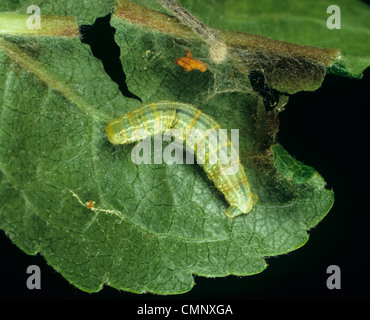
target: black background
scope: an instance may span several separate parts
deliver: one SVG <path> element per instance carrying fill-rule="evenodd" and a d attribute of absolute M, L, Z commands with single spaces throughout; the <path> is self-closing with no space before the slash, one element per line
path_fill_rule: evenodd
<path fill-rule="evenodd" d="M 369 202 L 370 194 L 368 169 L 369 153 L 370 67 L 361 80 L 328 75 L 321 88 L 314 92 L 303 92 L 292 95 L 285 111 L 280 114 L 280 131 L 278 135 L 279 141 L 292 156 L 317 170 L 327 182 L 327 186 L 335 191 L 335 203 L 328 215 L 313 229 L 309 231 L 310 239 L 302 248 L 287 254 L 267 259 L 269 266 L 263 273 L 252 276 L 208 279 L 201 277 L 195 277 L 196 286 L 188 293 L 176 296 L 137 295 L 106 287 L 99 293 L 91 294 L 82 292 L 71 285 L 59 274 L 47 264 L 41 255 L 28 256 L 15 246 L 1 230 L 0 234 L 1 259 L 0 264 L 0 300 L 25 299 L 29 300 L 44 299 L 104 299 L 137 300 L 141 306 L 145 302 L 160 305 L 169 305 L 171 299 L 180 304 L 190 300 L 202 304 L 207 298 L 216 303 L 237 303 L 236 300 L 262 300 L 266 299 L 281 300 L 370 300 L 370 256 L 369 252 L 370 218 Z M 27 267 L 34 264 L 41 268 L 41 290 L 30 290 L 26 288 Z M 341 290 L 329 290 L 325 284 L 329 275 L 326 271 L 329 265 L 338 265 L 341 270 Z M 131 311 L 137 307 L 130 301 Z"/>

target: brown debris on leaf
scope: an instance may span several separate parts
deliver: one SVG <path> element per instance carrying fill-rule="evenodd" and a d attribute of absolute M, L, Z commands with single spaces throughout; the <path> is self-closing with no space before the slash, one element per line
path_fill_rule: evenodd
<path fill-rule="evenodd" d="M 320 87 L 325 76 L 327 68 L 338 60 L 340 56 L 340 49 L 330 49 L 305 46 L 271 39 L 256 35 L 239 32 L 220 30 L 215 30 L 223 40 L 227 47 L 227 54 L 240 71 L 246 74 L 246 75 L 253 71 L 261 71 L 264 75 L 267 84 L 273 88 L 283 93 L 292 94 L 301 91 L 313 91 Z M 177 18 L 151 10 L 145 7 L 126 0 L 121 0 L 118 5 L 115 15 L 132 23 L 137 24 L 180 39 L 204 41 L 199 35 L 191 29 L 180 22 Z"/>

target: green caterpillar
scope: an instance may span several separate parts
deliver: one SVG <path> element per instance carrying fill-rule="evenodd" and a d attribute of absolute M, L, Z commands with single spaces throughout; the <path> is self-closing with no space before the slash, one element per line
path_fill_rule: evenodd
<path fill-rule="evenodd" d="M 118 119 L 112 120 L 105 129 L 109 140 L 113 144 L 127 144 L 142 140 L 149 136 L 166 133 L 170 130 L 176 138 L 186 142 L 187 146 L 198 156 L 198 162 L 204 169 L 209 179 L 213 181 L 217 189 L 223 193 L 230 206 L 225 212 L 225 215 L 230 218 L 249 213 L 258 200 L 258 196 L 251 192 L 251 189 L 243 167 L 239 159 L 237 152 L 227 137 L 223 137 L 226 143 L 219 145 L 220 137 L 217 141 L 210 139 L 210 133 L 221 128 L 216 121 L 196 108 L 190 105 L 177 102 L 163 101 L 156 103 L 149 103 L 136 110 L 123 115 Z M 235 160 L 225 164 L 219 158 L 215 161 L 210 161 L 214 155 L 223 153 L 222 152 Z M 194 138 L 193 132 L 202 132 L 202 136 Z M 199 154 L 205 155 L 199 163 Z M 229 171 L 233 173 L 224 174 Z M 220 134 L 224 131 L 219 130 Z M 231 151 L 227 151 L 230 147 Z"/>

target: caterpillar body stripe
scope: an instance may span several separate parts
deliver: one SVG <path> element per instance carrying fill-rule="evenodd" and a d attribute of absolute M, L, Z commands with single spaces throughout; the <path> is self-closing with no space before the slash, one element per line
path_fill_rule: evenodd
<path fill-rule="evenodd" d="M 162 101 L 161 102 L 145 104 L 140 108 L 123 115 L 119 118 L 111 121 L 105 129 L 109 141 L 113 144 L 128 144 L 145 139 L 146 137 L 165 133 L 170 130 L 175 132 L 175 136 L 185 142 L 190 147 L 194 154 L 204 154 L 203 162 L 199 163 L 203 168 L 209 179 L 213 181 L 217 189 L 222 192 L 230 207 L 225 211 L 225 215 L 230 218 L 249 213 L 258 200 L 258 196 L 252 193 L 250 185 L 246 176 L 244 168 L 240 162 L 237 152 L 226 135 L 223 140 L 219 137 L 215 144 L 211 138 L 205 139 L 210 131 L 220 129 L 220 127 L 215 120 L 198 109 L 188 104 L 178 102 Z M 213 155 L 222 151 L 225 152 L 234 160 L 225 165 L 220 159 L 212 163 L 210 159 Z M 203 133 L 201 137 L 187 134 L 196 130 Z M 238 169 L 229 174 L 224 174 L 224 172 L 231 169 Z M 218 142 L 222 140 L 226 142 L 218 144 Z"/>

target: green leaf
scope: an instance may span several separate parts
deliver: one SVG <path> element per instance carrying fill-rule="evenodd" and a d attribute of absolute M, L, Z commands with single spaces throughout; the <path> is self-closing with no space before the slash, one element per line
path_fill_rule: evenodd
<path fill-rule="evenodd" d="M 339 0 L 334 2 L 329 0 L 307 0 L 298 2 L 293 0 L 280 1 L 272 0 L 249 1 L 227 0 L 209 0 L 205 1 L 187 0 L 179 0 L 179 2 L 208 25 L 215 28 L 251 33 L 278 40 L 309 46 L 328 48 L 337 48 L 341 50 L 341 59 L 328 70 L 331 73 L 360 78 L 363 72 L 370 64 L 370 25 L 369 21 L 370 5 L 360 0 Z M 341 29 L 332 30 L 327 28 L 327 19 L 332 15 L 327 13 L 327 8 L 333 4 L 339 7 L 341 12 Z M 138 3 L 165 12 L 155 1 L 145 0 L 134 0 Z"/>
<path fill-rule="evenodd" d="M 233 64 L 242 74 L 247 75 L 254 71 L 257 71 L 262 73 L 267 84 L 271 87 L 283 93 L 287 93 L 292 94 L 302 90 L 311 91 L 315 90 L 320 87 L 326 73 L 327 68 L 337 62 L 340 56 L 340 50 L 336 49 L 329 49 L 297 45 L 287 42 L 280 41 L 262 37 L 257 35 L 225 30 L 216 30 L 220 37 L 225 43 L 227 47 L 227 58 L 233 60 Z M 150 28 L 177 38 L 199 41 L 199 37 L 197 37 L 196 27 L 192 30 L 180 23 L 175 19 L 167 15 L 148 10 L 145 6 L 137 5 L 125 0 L 121 0 L 117 11 L 116 12 L 117 17 L 124 19 L 138 25 Z M 243 83 L 248 82 L 244 78 Z"/>
<path fill-rule="evenodd" d="M 6 0 L 1 2 L 0 7 L 0 12 L 16 13 L 19 15 L 25 15 L 27 12 L 27 8 L 32 5 L 36 5 L 41 9 L 41 13 L 44 18 L 48 16 L 66 16 L 75 17 L 79 25 L 84 24 L 92 24 L 97 17 L 106 15 L 112 10 L 115 5 L 115 0 L 89 0 L 87 4 L 82 1 L 68 0 L 60 0 L 56 1 L 44 0 L 38 0 L 37 2 L 30 0 L 26 0 L 10 1 Z"/>
<path fill-rule="evenodd" d="M 96 292 L 105 284 L 122 290 L 140 293 L 176 294 L 188 291 L 194 286 L 193 275 L 220 277 L 231 275 L 252 275 L 266 269 L 265 257 L 282 254 L 300 248 L 308 239 L 307 230 L 314 226 L 327 214 L 333 203 L 333 192 L 325 189 L 325 182 L 315 170 L 295 160 L 276 142 L 277 122 L 276 112 L 266 110 L 261 97 L 252 91 L 247 77 L 231 58 L 219 65 L 208 61 L 208 46 L 192 36 L 174 35 L 141 25 L 123 17 L 122 12 L 111 19 L 116 31 L 116 40 L 121 49 L 121 59 L 127 78 L 128 87 L 146 103 L 165 99 L 191 103 L 216 119 L 223 128 L 240 129 L 240 155 L 253 190 L 259 197 L 259 202 L 250 214 L 232 219 L 225 217 L 224 212 L 228 205 L 223 196 L 207 178 L 201 167 L 196 165 L 135 165 L 130 158 L 133 145 L 114 147 L 107 141 L 104 129 L 109 120 L 141 106 L 139 101 L 123 97 L 117 86 L 105 72 L 101 62 L 92 55 L 89 47 L 73 34 L 69 36 L 49 35 L 3 35 L 0 40 L 0 101 L 1 108 L 0 129 L 0 226 L 15 244 L 28 254 L 41 253 L 49 264 L 77 287 L 85 291 Z M 195 58 L 210 62 L 207 72 L 186 72 L 173 62 L 184 54 L 188 47 Z M 90 199 L 95 203 L 92 209 L 86 207 Z"/>

